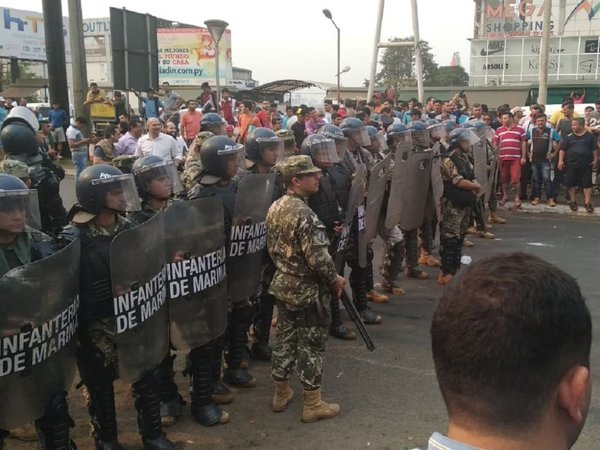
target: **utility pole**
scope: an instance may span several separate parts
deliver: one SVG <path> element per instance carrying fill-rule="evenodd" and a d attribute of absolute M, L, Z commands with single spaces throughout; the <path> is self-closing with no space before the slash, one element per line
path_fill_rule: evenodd
<path fill-rule="evenodd" d="M 73 93 L 74 117 L 87 116 L 87 111 L 83 104 L 86 98 L 87 86 L 88 86 L 87 77 L 86 59 L 83 32 L 83 22 L 82 15 L 81 0 L 68 0 L 70 37 L 72 65 Z M 68 105 L 62 105 L 63 110 L 68 111 Z"/>
<path fill-rule="evenodd" d="M 423 78 L 422 63 L 420 43 L 420 38 L 418 18 L 417 0 L 411 0 L 412 12 L 412 16 L 413 30 L 415 45 L 415 70 L 417 85 L 418 98 L 419 102 L 424 103 L 424 93 Z"/>
<path fill-rule="evenodd" d="M 67 80 L 65 50 L 62 16 L 62 8 L 61 3 L 54 0 L 42 0 L 44 23 L 44 29 L 46 48 L 46 56 L 48 67 L 49 90 L 51 103 L 58 102 L 64 107 L 66 112 L 69 107 L 69 102 Z"/>
<path fill-rule="evenodd" d="M 378 12 L 376 26 L 370 75 L 368 91 L 368 100 L 370 100 L 373 94 L 375 83 L 376 68 L 379 48 L 384 48 L 408 46 L 414 47 L 415 57 L 415 73 L 417 85 L 418 97 L 419 101 L 423 104 L 424 96 L 424 92 L 422 70 L 422 62 L 420 46 L 420 39 L 418 19 L 417 0 L 411 0 L 413 33 L 413 41 L 391 42 L 380 42 L 381 34 L 381 25 L 383 17 L 384 4 L 384 0 L 380 0 L 378 8 Z"/>
<path fill-rule="evenodd" d="M 376 72 L 376 68 L 378 60 L 378 53 L 381 37 L 381 30 L 384 8 L 385 0 L 379 0 L 375 33 L 374 38 L 373 49 L 369 82 L 367 98 L 367 101 L 370 101 L 373 95 L 374 91 Z"/>
<path fill-rule="evenodd" d="M 549 44 L 551 20 L 552 0 L 546 0 L 543 21 L 543 31 L 541 43 L 541 48 L 539 68 L 539 82 L 538 103 L 541 104 L 546 105 L 547 101 L 548 72 L 549 52 Z"/>

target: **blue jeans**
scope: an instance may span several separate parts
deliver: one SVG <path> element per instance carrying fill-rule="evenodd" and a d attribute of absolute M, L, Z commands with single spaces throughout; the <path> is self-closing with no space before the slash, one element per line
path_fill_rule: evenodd
<path fill-rule="evenodd" d="M 72 161 L 75 167 L 75 176 L 77 180 L 82 171 L 86 168 L 88 160 L 88 151 L 73 151 L 71 155 L 72 155 Z"/>
<path fill-rule="evenodd" d="M 551 199 L 555 199 L 554 187 L 550 177 L 550 170 L 551 166 L 549 161 L 544 161 L 540 162 L 531 162 L 532 176 L 532 194 L 534 198 L 541 198 L 541 193 L 542 183 L 543 183 L 546 196 L 546 200 Z"/>

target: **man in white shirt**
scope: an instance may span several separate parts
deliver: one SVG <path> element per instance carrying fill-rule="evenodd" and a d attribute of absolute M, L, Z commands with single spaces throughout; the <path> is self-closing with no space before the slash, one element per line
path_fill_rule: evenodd
<path fill-rule="evenodd" d="M 182 152 L 178 148 L 174 139 L 170 136 L 160 132 L 161 128 L 160 120 L 151 117 L 147 122 L 148 133 L 138 140 L 135 156 L 141 157 L 146 156 L 158 156 L 162 158 L 166 161 L 172 161 L 177 165 L 181 165 L 183 158 Z"/>

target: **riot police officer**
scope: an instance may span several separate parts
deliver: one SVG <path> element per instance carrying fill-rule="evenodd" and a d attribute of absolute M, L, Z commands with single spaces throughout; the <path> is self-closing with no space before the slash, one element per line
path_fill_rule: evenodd
<path fill-rule="evenodd" d="M 467 156 L 471 146 L 478 142 L 478 138 L 470 129 L 460 128 L 449 133 L 449 150 L 442 159 L 441 172 L 444 185 L 444 192 L 442 200 L 442 220 L 440 226 L 440 245 L 441 269 L 437 282 L 442 285 L 448 284 L 459 269 L 461 264 L 462 250 L 463 241 L 467 230 L 471 209 L 476 200 L 476 194 L 481 187 L 475 180 L 473 168 Z"/>
<path fill-rule="evenodd" d="M 257 174 L 277 173 L 276 184 L 273 197 L 273 202 L 281 197 L 284 192 L 281 176 L 274 168 L 277 162 L 284 158 L 284 142 L 272 129 L 260 127 L 249 133 L 245 146 L 246 157 L 245 169 L 240 176 L 250 173 Z M 270 361 L 272 351 L 269 345 L 271 323 L 275 301 L 274 297 L 267 292 L 275 272 L 275 268 L 267 252 L 265 252 L 262 265 L 261 284 L 261 291 L 259 297 L 251 299 L 254 306 L 253 318 L 254 338 L 250 354 L 252 358 Z"/>
<path fill-rule="evenodd" d="M 200 132 L 210 132 L 216 135 L 225 135 L 226 131 L 225 127 L 227 125 L 223 118 L 218 114 L 213 112 L 205 113 L 202 118 Z"/>
<path fill-rule="evenodd" d="M 113 308 L 113 288 L 110 257 L 112 240 L 120 233 L 134 226 L 119 213 L 140 210 L 140 205 L 133 174 L 124 174 L 117 168 L 107 165 L 94 165 L 83 170 L 76 183 L 77 203 L 70 212 L 72 223 L 63 230 L 62 237 L 67 240 L 79 237 L 82 244 L 80 282 L 80 292 L 81 308 L 80 313 L 79 344 L 77 359 L 81 379 L 88 392 L 89 411 L 92 417 L 93 436 L 98 450 L 119 450 L 123 448 L 118 441 L 113 381 L 118 377 L 120 365 L 118 355 L 116 324 Z M 157 368 L 150 365 L 139 379 L 133 383 L 132 390 L 138 415 L 139 429 L 145 450 L 175 449 L 174 445 L 163 434 L 160 416 L 160 403 L 157 378 Z"/>
<path fill-rule="evenodd" d="M 318 134 L 308 136 L 302 143 L 300 153 L 311 157 L 314 165 L 323 172 L 319 180 L 319 189 L 309 197 L 308 204 L 326 228 L 330 245 L 329 251 L 331 255 L 335 255 L 335 244 L 341 232 L 342 226 L 341 208 L 335 190 L 333 177 L 328 173 L 328 169 L 332 168 L 334 164 L 339 163 L 339 157 L 336 150 L 335 141 L 331 136 L 332 128 L 330 131 L 324 130 Z M 341 318 L 339 299 L 329 296 L 328 300 L 331 307 L 331 323 L 329 327 L 329 334 L 337 338 L 351 340 L 356 338 L 356 333 L 344 325 Z M 337 126 L 324 126 L 335 128 L 341 132 Z"/>
<path fill-rule="evenodd" d="M 233 179 L 244 162 L 244 146 L 224 136 L 214 136 L 204 141 L 200 149 L 200 158 L 202 170 L 196 178 L 197 183 L 188 193 L 188 199 L 211 197 L 220 197 L 223 207 L 225 234 L 227 242 L 229 242 L 235 205 L 236 185 Z M 229 422 L 229 416 L 213 399 L 213 393 L 224 399 L 223 403 L 232 401 L 232 394 L 228 387 L 221 383 L 221 365 L 226 336 L 222 336 L 190 352 L 191 373 L 193 386 L 191 410 L 193 416 L 200 423 L 207 426 Z M 232 385 L 250 387 L 256 385 L 256 379 L 245 369 L 241 368 L 247 341 L 247 331 L 249 326 L 251 309 L 248 304 L 243 304 L 238 308 L 233 308 L 229 318 L 229 329 L 227 334 L 229 338 L 228 368 L 223 379 Z"/>
<path fill-rule="evenodd" d="M 349 280 L 354 296 L 355 305 L 365 324 L 379 324 L 383 321 L 381 316 L 373 312 L 367 304 L 367 296 L 372 278 L 372 269 L 368 267 L 361 267 L 359 255 L 359 245 L 367 245 L 360 243 L 359 234 L 365 231 L 359 229 L 358 210 L 351 231 L 346 253 L 346 261 L 351 269 Z M 345 154 L 341 163 L 355 175 L 360 165 L 366 171 L 370 164 L 370 155 L 364 147 L 370 144 L 370 139 L 366 128 L 362 121 L 355 117 L 347 117 L 341 124 L 340 128 L 347 139 L 348 150 Z M 357 207 L 364 207 L 364 200 Z"/>
<path fill-rule="evenodd" d="M 39 124 L 32 111 L 25 107 L 17 106 L 12 109 L 2 125 L 0 137 L 7 159 L 19 160 L 27 165 L 30 169 L 31 187 L 38 191 L 42 224 L 42 230 L 47 233 L 55 234 L 66 224 L 66 213 L 59 190 L 60 181 L 64 176 L 64 170 L 54 165 L 46 152 L 41 148 L 36 136 Z"/>
<path fill-rule="evenodd" d="M 177 170 L 172 161 L 167 161 L 157 156 L 146 156 L 136 160 L 132 167 L 132 171 L 134 175 L 139 196 L 141 200 L 141 210 L 129 212 L 127 218 L 135 225 L 143 223 L 151 218 L 157 213 L 165 209 L 174 201 L 173 196 L 182 190 Z M 178 393 L 177 386 L 174 380 L 173 363 L 176 355 L 168 354 L 159 366 L 158 373 L 159 392 L 161 405 L 160 409 L 161 419 L 164 426 L 172 425 L 181 414 L 181 407 L 184 401 Z"/>
<path fill-rule="evenodd" d="M 0 404 L 0 426 L 20 426 L 34 419 L 42 450 L 68 450 L 76 448 L 68 436 L 73 423 L 69 415 L 65 389 L 70 386 L 57 387 L 66 380 L 59 380 L 55 377 L 62 372 L 74 374 L 74 359 L 71 360 L 72 370 L 68 368 L 69 359 L 56 354 L 44 362 L 44 368 L 35 363 L 19 370 L 15 363 L 12 370 L 4 364 L 0 379 L 4 396 Z M 0 174 L 0 288 L 5 302 L 16 302 L 15 295 L 29 295 L 18 274 L 11 277 L 11 270 L 21 266 L 25 271 L 31 263 L 45 259 L 57 251 L 50 238 L 39 230 L 39 210 L 37 192 L 29 189 L 25 183 L 13 175 Z M 60 298 L 44 298 L 42 294 L 36 292 L 35 301 L 46 300 L 39 313 L 29 310 L 13 312 L 15 304 L 2 306 L 4 318 L 9 320 L 0 321 L 0 333 L 7 339 L 15 334 L 14 325 L 22 318 L 31 318 L 27 322 L 31 334 L 31 325 L 40 326 L 35 317 L 44 322 L 55 318 L 42 316 L 54 310 L 52 300 L 64 300 Z M 37 277 L 34 288 L 61 292 L 62 284 L 59 279 L 54 279 L 49 267 L 38 266 L 41 273 L 27 275 Z M 4 449 L 4 439 L 8 432 L 0 428 L 0 449 Z M 47 399 L 46 405 L 35 411 L 40 398 Z M 30 299 L 26 299 L 20 307 L 40 306 L 29 304 Z M 21 321 L 21 332 L 28 332 L 28 328 Z M 68 277 L 70 267 L 60 267 Z M 28 370 L 27 376 L 21 376 L 20 370 Z M 53 358 L 61 367 L 53 367 Z M 19 397 L 10 399 L 11 391 Z M 47 276 L 47 283 L 43 282 L 43 276 Z M 73 295 L 77 289 L 73 283 Z M 4 325 L 10 326 L 6 331 Z"/>

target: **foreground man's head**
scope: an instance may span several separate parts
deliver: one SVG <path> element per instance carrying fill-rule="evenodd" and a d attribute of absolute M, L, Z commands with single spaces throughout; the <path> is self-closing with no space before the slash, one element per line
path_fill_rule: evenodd
<path fill-rule="evenodd" d="M 582 430 L 590 403 L 591 385 L 590 366 L 591 322 L 590 314 L 575 279 L 558 268 L 536 257 L 522 253 L 492 256 L 470 266 L 445 292 L 434 314 L 431 329 L 433 359 L 440 387 L 449 415 L 448 438 L 479 448 L 508 449 L 532 448 L 565 449 L 573 445 Z"/>

